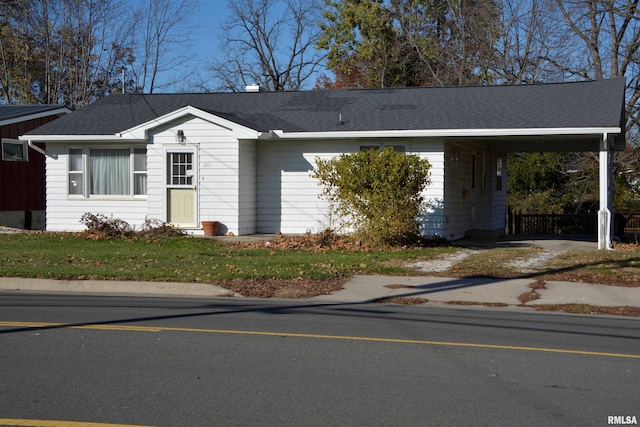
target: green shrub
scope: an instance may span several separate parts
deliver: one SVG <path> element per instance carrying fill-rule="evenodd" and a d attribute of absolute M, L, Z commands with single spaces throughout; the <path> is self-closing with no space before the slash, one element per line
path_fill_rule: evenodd
<path fill-rule="evenodd" d="M 417 219 L 421 212 L 423 200 L 422 192 L 429 183 L 430 162 L 415 155 L 406 155 L 388 147 L 383 150 L 367 150 L 346 154 L 327 160 L 317 159 L 314 175 L 324 187 L 322 196 L 329 200 L 332 213 L 338 222 L 336 226 L 341 230 L 348 229 L 375 243 L 396 245 L 415 241 L 419 236 L 419 226 Z"/>

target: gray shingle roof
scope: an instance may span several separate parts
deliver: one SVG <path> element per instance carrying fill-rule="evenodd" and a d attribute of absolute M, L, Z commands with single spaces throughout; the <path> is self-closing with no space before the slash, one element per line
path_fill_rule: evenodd
<path fill-rule="evenodd" d="M 16 119 L 31 116 L 63 109 L 65 107 L 58 105 L 48 105 L 45 104 L 41 105 L 0 105 L 0 125 L 2 125 L 6 122 L 12 122 Z"/>
<path fill-rule="evenodd" d="M 90 105 L 28 133 L 34 135 L 110 135 L 126 130 L 186 106 L 192 106 L 258 131 L 281 130 L 285 132 L 318 132 L 386 130 L 498 129 L 541 128 L 619 127 L 624 121 L 624 99 L 625 81 L 621 78 L 600 81 L 512 86 L 403 88 L 363 90 L 333 90 L 289 92 L 187 94 L 121 94 L 108 96 Z"/>

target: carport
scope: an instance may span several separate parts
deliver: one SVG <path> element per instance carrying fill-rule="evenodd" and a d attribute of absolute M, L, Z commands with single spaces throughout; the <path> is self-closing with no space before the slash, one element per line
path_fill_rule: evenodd
<path fill-rule="evenodd" d="M 598 222 L 598 249 L 612 249 L 613 223 L 613 182 L 612 169 L 614 151 L 623 151 L 625 147 L 624 122 L 624 113 L 621 113 L 619 127 L 600 127 L 573 129 L 557 130 L 546 129 L 538 135 L 514 136 L 495 139 L 489 143 L 497 150 L 505 153 L 524 152 L 599 152 L 599 199 Z"/>

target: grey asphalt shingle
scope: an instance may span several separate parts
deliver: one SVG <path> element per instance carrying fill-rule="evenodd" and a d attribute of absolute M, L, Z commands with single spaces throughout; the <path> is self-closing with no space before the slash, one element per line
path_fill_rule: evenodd
<path fill-rule="evenodd" d="M 588 82 L 512 86 L 401 88 L 361 90 L 335 90 L 286 92 L 187 94 L 114 94 L 28 133 L 34 135 L 108 135 L 118 133 L 186 106 L 192 106 L 258 131 L 281 130 L 285 132 L 328 132 L 332 131 L 481 129 L 616 127 L 623 123 L 623 113 L 625 81 L 621 78 Z"/>
<path fill-rule="evenodd" d="M 19 118 L 60 110 L 62 107 L 58 105 L 0 105 L 0 125 L 8 121 Z"/>

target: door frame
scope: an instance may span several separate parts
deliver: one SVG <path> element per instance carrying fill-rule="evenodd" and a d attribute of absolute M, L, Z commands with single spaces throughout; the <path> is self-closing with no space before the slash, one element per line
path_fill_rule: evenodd
<path fill-rule="evenodd" d="M 193 210 L 194 214 L 192 223 L 170 223 L 172 225 L 179 228 L 197 228 L 199 223 L 199 193 L 198 182 L 199 178 L 198 167 L 198 146 L 181 146 L 167 147 L 164 149 L 163 172 L 164 204 L 163 209 L 166 222 L 169 223 L 169 211 L 170 203 L 168 195 L 170 188 L 193 188 L 194 193 Z M 192 165 L 193 177 L 192 184 L 182 185 L 174 185 L 169 183 L 170 171 L 170 162 L 172 154 L 192 154 Z"/>

